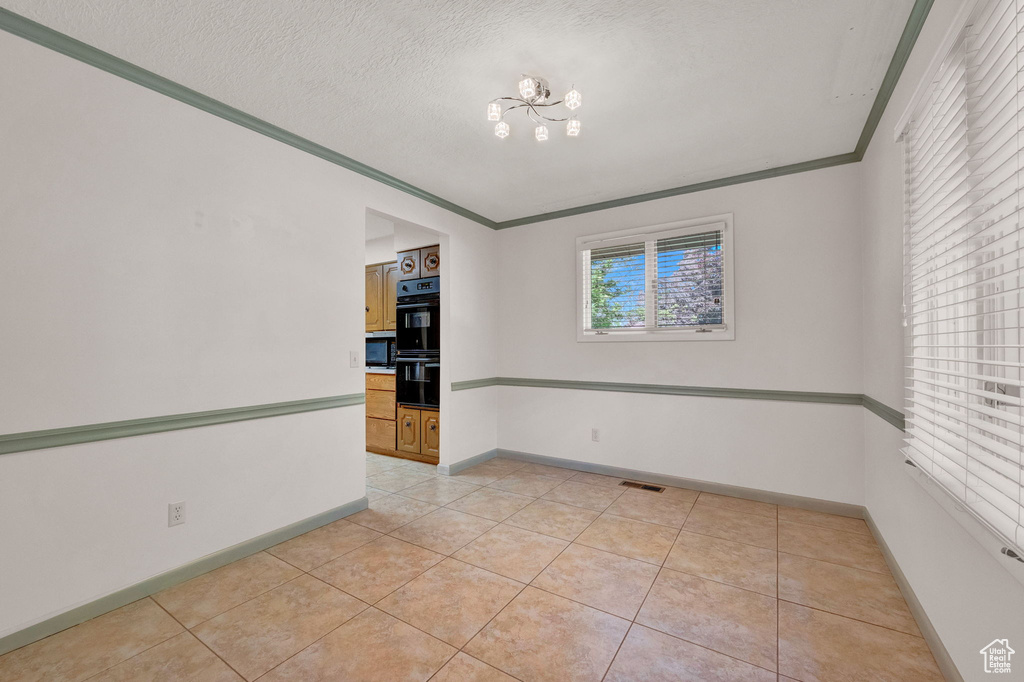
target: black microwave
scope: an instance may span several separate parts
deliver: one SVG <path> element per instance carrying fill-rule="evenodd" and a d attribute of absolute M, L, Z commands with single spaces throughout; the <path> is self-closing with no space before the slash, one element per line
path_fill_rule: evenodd
<path fill-rule="evenodd" d="M 394 336 L 386 337 L 367 337 L 365 348 L 365 363 L 367 367 L 394 367 L 397 353 L 396 348 L 396 342 Z"/>

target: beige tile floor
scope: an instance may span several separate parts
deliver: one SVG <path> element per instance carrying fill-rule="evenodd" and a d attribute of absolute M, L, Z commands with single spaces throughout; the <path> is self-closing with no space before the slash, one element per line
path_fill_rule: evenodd
<path fill-rule="evenodd" d="M 0 680 L 209 681 L 268 680 L 497 681 L 502 680 L 657 681 L 885 681 L 942 680 L 940 673 L 867 526 L 860 520 L 676 488 L 659 493 L 626 489 L 616 478 L 497 458 L 448 478 L 418 463 L 367 454 L 369 509 L 0 657 Z"/>

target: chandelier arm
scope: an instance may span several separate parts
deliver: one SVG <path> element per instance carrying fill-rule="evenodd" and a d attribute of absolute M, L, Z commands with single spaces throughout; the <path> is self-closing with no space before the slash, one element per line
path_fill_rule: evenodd
<path fill-rule="evenodd" d="M 540 117 L 549 122 L 563 122 L 569 120 L 568 118 L 552 118 L 544 115 L 536 110 L 536 108 L 532 105 L 530 105 L 530 111 L 537 114 Z M 531 120 L 534 120 L 535 123 L 540 123 L 533 119 L 533 115 L 530 115 Z"/>
<path fill-rule="evenodd" d="M 548 103 L 532 103 L 531 105 L 535 107 L 549 107 L 556 106 L 563 103 L 563 100 L 557 100 L 559 101 Z"/>
<path fill-rule="evenodd" d="M 556 106 L 563 103 L 563 100 L 559 100 L 555 102 L 547 103 L 532 103 L 525 99 L 513 97 L 500 97 L 490 101 L 495 102 L 502 100 L 512 101 L 522 103 L 520 104 L 509 108 L 511 109 L 525 106 L 534 107 L 549 107 Z"/>

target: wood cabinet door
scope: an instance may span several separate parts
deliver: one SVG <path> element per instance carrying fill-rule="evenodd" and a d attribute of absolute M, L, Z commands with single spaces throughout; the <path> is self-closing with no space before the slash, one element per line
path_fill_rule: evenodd
<path fill-rule="evenodd" d="M 397 316 L 396 311 L 397 289 L 400 276 L 398 263 L 383 264 L 383 278 L 384 282 L 382 307 L 383 309 L 383 329 L 393 331 L 397 329 Z"/>
<path fill-rule="evenodd" d="M 395 451 L 396 437 L 396 424 L 394 420 L 389 420 L 368 418 L 366 421 L 366 444 L 367 450 L 380 453 L 390 453 Z"/>
<path fill-rule="evenodd" d="M 419 454 L 421 449 L 420 436 L 420 411 L 412 408 L 399 407 L 397 411 L 397 451 Z"/>
<path fill-rule="evenodd" d="M 401 280 L 415 279 L 421 277 L 421 273 L 419 258 L 420 250 L 418 249 L 397 253 L 397 260 Z"/>
<path fill-rule="evenodd" d="M 439 412 L 431 410 L 421 410 L 421 445 L 420 454 L 439 457 Z"/>
<path fill-rule="evenodd" d="M 427 247 L 420 249 L 420 277 L 434 277 L 439 275 L 440 262 L 439 253 L 439 246 L 435 246 Z"/>
<path fill-rule="evenodd" d="M 395 420 L 396 416 L 396 412 L 395 393 L 387 391 L 373 390 L 367 390 L 365 399 L 366 407 L 366 416 L 369 418 L 380 419 Z"/>
<path fill-rule="evenodd" d="M 366 331 L 383 331 L 382 297 L 383 293 L 383 269 L 381 265 L 366 266 L 365 279 L 365 299 Z"/>

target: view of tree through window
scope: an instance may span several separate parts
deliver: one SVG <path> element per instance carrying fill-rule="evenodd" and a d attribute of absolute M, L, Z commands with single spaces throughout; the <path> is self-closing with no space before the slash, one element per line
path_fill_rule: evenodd
<path fill-rule="evenodd" d="M 660 328 L 697 327 L 724 324 L 723 274 L 724 270 L 721 230 L 657 240 L 649 245 L 644 242 L 618 246 L 592 249 L 590 253 L 590 329 L 643 328 L 646 324 L 647 296 L 655 296 L 657 315 L 656 326 Z M 649 246 L 656 259 L 656 286 L 654 292 L 649 290 L 646 280 L 647 250 Z"/>
<path fill-rule="evenodd" d="M 591 251 L 591 328 L 598 329 L 636 327 L 643 327 L 645 323 L 646 307 L 645 284 L 645 243 L 596 249 Z"/>
<path fill-rule="evenodd" d="M 658 320 L 658 327 L 723 325 L 723 267 L 721 233 L 717 231 L 681 237 L 659 240 L 657 244 L 658 262 Z"/>

